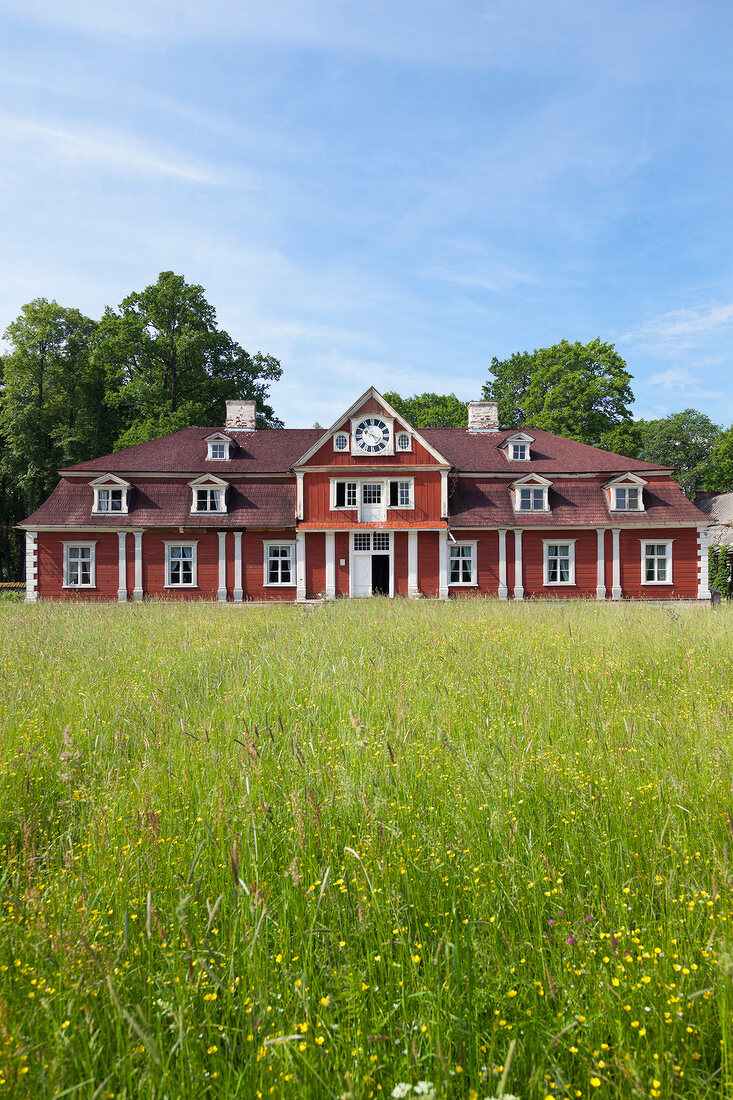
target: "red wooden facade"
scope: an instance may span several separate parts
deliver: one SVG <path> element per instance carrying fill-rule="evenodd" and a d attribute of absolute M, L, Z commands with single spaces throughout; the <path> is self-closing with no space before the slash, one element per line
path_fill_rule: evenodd
<path fill-rule="evenodd" d="M 706 516 L 682 496 L 669 471 L 529 428 L 523 435 L 499 430 L 486 403 L 476 406 L 475 421 L 468 429 L 413 430 L 372 388 L 328 430 L 245 431 L 235 417 L 226 429 L 193 428 L 62 471 L 58 489 L 25 523 L 27 598 L 137 599 L 141 598 L 282 601 L 383 594 L 396 597 L 467 598 L 706 599 Z M 212 450 L 211 437 L 226 441 L 226 454 Z"/>

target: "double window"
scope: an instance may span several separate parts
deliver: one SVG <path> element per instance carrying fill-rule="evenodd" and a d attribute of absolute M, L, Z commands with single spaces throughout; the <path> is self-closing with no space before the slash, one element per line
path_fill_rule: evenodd
<path fill-rule="evenodd" d="M 521 487 L 519 490 L 519 511 L 542 511 L 546 510 L 546 489 L 539 487 Z"/>
<path fill-rule="evenodd" d="M 97 511 L 101 513 L 112 512 L 122 512 L 123 508 L 126 491 L 122 489 L 106 488 L 99 488 L 97 491 Z"/>
<path fill-rule="evenodd" d="M 449 567 L 449 585 L 473 585 L 477 584 L 476 569 L 476 550 L 477 544 L 473 541 L 460 543 L 450 544 Z"/>
<path fill-rule="evenodd" d="M 636 486 L 628 487 L 620 487 L 618 486 L 613 489 L 614 495 L 614 510 L 621 511 L 638 511 L 642 509 L 641 488 Z"/>
<path fill-rule="evenodd" d="M 196 488 L 195 512 L 219 512 L 223 511 L 222 505 L 224 494 L 224 490 L 219 488 Z"/>
<path fill-rule="evenodd" d="M 229 449 L 228 444 L 221 442 L 215 442 L 210 444 L 210 449 L 209 458 L 213 460 L 226 460 L 228 457 L 228 453 Z"/>
<path fill-rule="evenodd" d="M 95 542 L 90 543 L 64 543 L 64 588 L 90 588 L 95 587 Z"/>
<path fill-rule="evenodd" d="M 197 587 L 197 542 L 165 543 L 165 566 L 166 574 L 165 585 L 170 588 Z"/>
<path fill-rule="evenodd" d="M 545 586 L 575 585 L 575 541 L 555 542 L 544 540 L 544 582 Z"/>
<path fill-rule="evenodd" d="M 642 554 L 642 584 L 672 584 L 672 542 L 655 542 L 642 540 L 641 544 Z"/>
<path fill-rule="evenodd" d="M 389 552 L 390 546 L 390 532 L 367 531 L 365 532 L 355 532 L 353 537 L 354 541 L 353 547 L 355 552 L 375 552 L 384 553 Z"/>
<path fill-rule="evenodd" d="M 511 460 L 518 461 L 526 461 L 528 457 L 528 444 L 521 442 L 515 442 L 510 445 L 511 451 L 511 455 L 510 453 Z"/>
<path fill-rule="evenodd" d="M 265 542 L 264 546 L 265 558 L 265 567 L 264 584 L 268 586 L 291 585 L 295 584 L 295 544 L 291 542 Z"/>
<path fill-rule="evenodd" d="M 410 509 L 414 508 L 414 479 L 401 479 L 386 481 L 346 481 L 336 480 L 332 482 L 332 509 L 356 509 L 359 505 L 380 506 L 386 501 L 388 508 Z"/>

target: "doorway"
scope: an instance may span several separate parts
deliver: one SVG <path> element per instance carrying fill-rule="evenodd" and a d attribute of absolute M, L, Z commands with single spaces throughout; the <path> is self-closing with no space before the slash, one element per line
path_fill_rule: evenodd
<path fill-rule="evenodd" d="M 368 597 L 376 594 L 393 596 L 393 554 L 392 533 L 388 531 L 356 531 L 351 534 L 350 559 L 350 596 L 355 597 Z"/>
<path fill-rule="evenodd" d="M 389 596 L 390 564 L 390 558 L 388 554 L 373 554 L 371 560 L 372 586 L 372 594 Z"/>

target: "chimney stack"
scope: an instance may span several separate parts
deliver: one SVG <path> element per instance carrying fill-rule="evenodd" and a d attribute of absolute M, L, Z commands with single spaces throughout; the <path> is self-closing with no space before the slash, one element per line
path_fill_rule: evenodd
<path fill-rule="evenodd" d="M 494 401 L 474 401 L 468 403 L 468 429 L 472 432 L 495 432 L 499 431 L 498 412 L 498 404 Z"/>
<path fill-rule="evenodd" d="M 256 427 L 256 402 L 252 400 L 244 400 L 237 399 L 226 401 L 226 429 L 230 431 L 254 431 Z"/>

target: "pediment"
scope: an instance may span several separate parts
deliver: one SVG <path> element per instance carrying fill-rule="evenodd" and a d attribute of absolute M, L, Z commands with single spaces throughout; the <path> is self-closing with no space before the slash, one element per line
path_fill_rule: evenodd
<path fill-rule="evenodd" d="M 205 474 L 188 483 L 189 487 L 195 489 L 202 488 L 229 488 L 229 482 L 212 474 Z"/>
<path fill-rule="evenodd" d="M 207 436 L 204 441 L 207 443 L 227 443 L 232 446 L 236 446 L 236 442 L 233 438 L 222 432 L 218 431 Z"/>
<path fill-rule="evenodd" d="M 128 489 L 131 487 L 131 483 L 116 475 L 110 473 L 101 475 L 89 483 L 94 488 L 123 488 Z"/>
<path fill-rule="evenodd" d="M 628 472 L 614 478 L 606 483 L 605 488 L 621 487 L 626 486 L 639 487 L 643 487 L 647 485 L 647 481 L 639 476 L 630 472 Z"/>
<path fill-rule="evenodd" d="M 531 473 L 512 482 L 511 488 L 533 487 L 549 488 L 553 483 L 548 479 L 537 473 Z"/>

